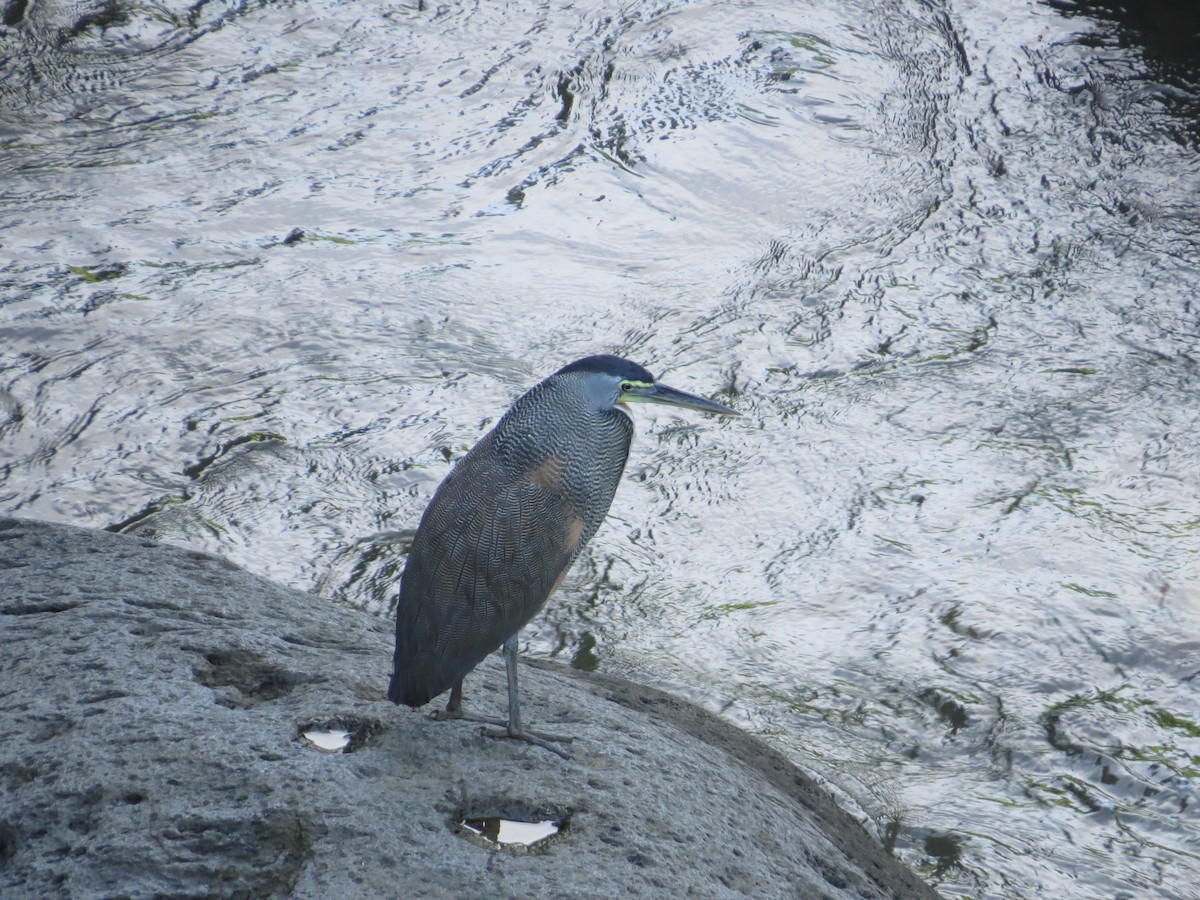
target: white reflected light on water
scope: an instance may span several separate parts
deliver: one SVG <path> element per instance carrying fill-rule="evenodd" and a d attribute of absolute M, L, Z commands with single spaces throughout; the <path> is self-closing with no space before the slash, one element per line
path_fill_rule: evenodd
<path fill-rule="evenodd" d="M 560 825 L 552 820 L 543 820 L 535 822 L 529 822 L 501 818 L 465 819 L 461 825 L 473 833 L 497 845 L 520 845 L 529 846 L 544 840 L 558 833 Z"/>
<path fill-rule="evenodd" d="M 350 742 L 351 736 L 349 732 L 338 729 L 330 729 L 328 730 L 316 730 L 304 732 L 302 736 L 321 750 L 332 752 L 343 752 Z"/>

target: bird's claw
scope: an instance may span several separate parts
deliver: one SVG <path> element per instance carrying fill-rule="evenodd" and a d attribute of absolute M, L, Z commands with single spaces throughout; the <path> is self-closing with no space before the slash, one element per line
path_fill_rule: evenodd
<path fill-rule="evenodd" d="M 507 720 L 467 713 L 460 709 L 442 709 L 431 713 L 431 719 L 436 721 L 459 720 L 474 722 L 494 727 L 481 729 L 481 733 L 490 737 L 507 738 L 523 741 L 550 751 L 565 759 L 571 759 L 570 755 L 554 744 L 561 743 L 569 743 L 575 739 L 571 736 L 548 734 L 527 729 L 514 730 Z"/>
<path fill-rule="evenodd" d="M 507 720 L 493 717 L 488 717 L 462 711 L 461 709 L 453 710 L 444 709 L 431 713 L 431 718 L 435 721 L 460 720 L 473 722 L 500 727 L 507 727 Z"/>
<path fill-rule="evenodd" d="M 544 749 L 556 754 L 565 760 L 572 760 L 571 755 L 555 744 L 573 741 L 573 737 L 544 735 L 528 730 L 516 732 L 508 728 L 486 729 L 481 729 L 481 733 L 491 737 L 519 740 Z"/>

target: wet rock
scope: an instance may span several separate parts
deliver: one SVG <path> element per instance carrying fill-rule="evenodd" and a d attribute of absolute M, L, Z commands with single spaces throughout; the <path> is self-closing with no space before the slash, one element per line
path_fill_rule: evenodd
<path fill-rule="evenodd" d="M 27 521 L 0 519 L 0 630 L 4 651 L 0 706 L 0 895 L 5 897 L 129 895 L 300 896 L 465 896 L 934 897 L 932 891 L 885 853 L 783 758 L 703 711 L 652 689 L 543 664 L 525 667 L 523 696 L 532 726 L 575 735 L 569 762 L 535 747 L 481 736 L 478 724 L 435 721 L 385 700 L 392 623 L 256 578 L 216 557 L 130 537 Z M 465 820 L 549 818 L 561 826 L 556 836 L 521 853 L 497 847 L 461 824 Z M 481 711 L 504 708 L 503 666 L 491 658 L 468 681 L 468 702 Z M 324 752 L 302 735 L 311 728 L 345 730 L 348 752 Z"/>
<path fill-rule="evenodd" d="M 21 23 L 24 19 L 28 4 L 28 0 L 3 0 L 0 4 L 0 24 L 7 26 L 15 26 Z"/>

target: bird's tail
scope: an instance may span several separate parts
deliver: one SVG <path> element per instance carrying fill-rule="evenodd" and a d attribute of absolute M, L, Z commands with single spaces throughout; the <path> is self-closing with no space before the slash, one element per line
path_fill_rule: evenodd
<path fill-rule="evenodd" d="M 433 696 L 429 691 L 426 685 L 406 676 L 397 659 L 394 663 L 388 690 L 388 697 L 393 703 L 406 705 L 414 709 L 425 705 Z"/>

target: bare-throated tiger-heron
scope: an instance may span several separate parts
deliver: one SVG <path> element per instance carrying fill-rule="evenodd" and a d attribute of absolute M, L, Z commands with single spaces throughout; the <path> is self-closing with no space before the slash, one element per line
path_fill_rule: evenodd
<path fill-rule="evenodd" d="M 634 429 L 626 406 L 637 402 L 658 403 L 722 415 L 740 415 L 732 408 L 662 385 L 644 367 L 613 355 L 598 355 L 569 364 L 522 395 L 494 427 L 455 466 L 441 484 L 420 521 L 402 577 L 397 611 L 395 652 L 388 698 L 416 709 L 447 690 L 451 691 L 444 718 L 462 718 L 462 680 L 490 653 L 502 647 L 508 676 L 508 721 L 479 719 L 507 726 L 504 733 L 565 755 L 560 749 L 521 727 L 516 671 L 517 633 L 539 612 L 605 518 L 624 469 Z"/>

